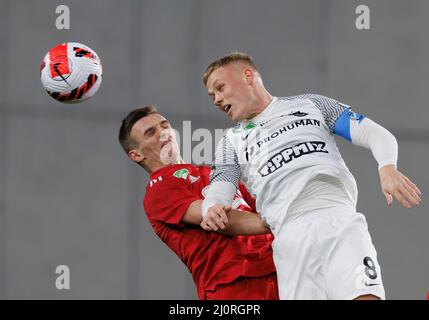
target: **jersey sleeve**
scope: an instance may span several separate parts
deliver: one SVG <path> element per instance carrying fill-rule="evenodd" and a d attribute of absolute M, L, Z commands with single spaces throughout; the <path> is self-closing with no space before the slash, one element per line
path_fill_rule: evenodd
<path fill-rule="evenodd" d="M 202 196 L 194 193 L 189 189 L 184 179 L 172 177 L 159 182 L 150 187 L 149 186 L 144 199 L 144 208 L 150 220 L 166 223 L 182 227 L 185 225 L 180 222 L 192 202 L 202 199 Z"/>
<path fill-rule="evenodd" d="M 233 198 L 237 190 L 239 181 L 241 174 L 241 169 L 235 149 L 231 142 L 227 136 L 228 131 L 221 139 L 216 149 L 215 156 L 212 166 L 210 178 L 210 187 L 204 200 L 201 207 L 201 211 L 202 217 L 205 217 L 210 207 L 217 204 L 220 204 L 228 206 L 232 204 Z"/>
<path fill-rule="evenodd" d="M 355 112 L 348 106 L 333 99 L 318 95 L 309 95 L 309 99 L 320 109 L 329 128 L 330 132 L 342 137 L 356 145 L 365 147 L 371 150 L 380 168 L 391 163 L 396 166 L 397 162 L 398 147 L 396 139 L 388 130 L 361 114 Z"/>
<path fill-rule="evenodd" d="M 334 133 L 335 126 L 338 119 L 344 112 L 350 108 L 346 105 L 341 103 L 334 99 L 322 95 L 308 94 L 308 99 L 312 101 L 315 106 L 319 109 L 322 114 L 327 125 L 331 133 Z"/>
<path fill-rule="evenodd" d="M 342 120 L 346 123 L 342 124 L 343 128 L 341 129 L 346 139 L 350 141 L 355 145 L 367 148 L 371 150 L 375 159 L 378 163 L 379 169 L 384 166 L 392 164 L 396 166 L 397 165 L 398 151 L 398 144 L 394 135 L 385 128 L 368 118 L 364 118 L 360 121 L 351 119 Z M 337 126 L 341 125 L 342 121 L 338 121 Z"/>
<path fill-rule="evenodd" d="M 333 133 L 340 136 L 349 141 L 352 142 L 351 126 L 355 123 L 360 125 L 365 118 L 363 115 L 353 112 L 350 107 L 346 109 L 345 109 L 336 120 L 334 128 Z"/>
<path fill-rule="evenodd" d="M 228 137 L 225 134 L 221 139 L 216 149 L 215 156 L 212 166 L 210 178 L 210 184 L 221 181 L 224 182 L 231 182 L 237 189 L 241 173 L 240 165 L 238 159 L 235 149 Z"/>

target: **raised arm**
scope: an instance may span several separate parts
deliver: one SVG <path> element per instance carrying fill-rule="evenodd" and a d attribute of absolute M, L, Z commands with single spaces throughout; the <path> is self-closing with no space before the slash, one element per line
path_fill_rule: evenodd
<path fill-rule="evenodd" d="M 353 112 L 350 107 L 335 100 L 321 95 L 315 95 L 309 94 L 301 97 L 310 99 L 313 103 L 321 112 L 330 131 L 346 139 L 356 145 L 370 149 L 378 164 L 380 178 L 381 188 L 386 198 L 388 206 L 391 206 L 394 196 L 404 207 L 409 208 L 421 202 L 421 193 L 417 186 L 407 177 L 397 170 L 398 147 L 396 139 L 389 131 L 380 125 L 360 114 Z"/>
<path fill-rule="evenodd" d="M 225 210 L 229 208 L 231 204 L 238 187 L 238 182 L 241 175 L 241 170 L 235 150 L 232 144 L 226 135 L 224 135 L 218 145 L 215 154 L 215 159 L 212 166 L 210 187 L 205 199 L 202 204 L 201 213 L 203 220 L 201 226 L 207 230 L 211 230 L 205 218 L 210 211 L 214 212 L 214 215 L 219 217 L 225 224 L 228 220 Z"/>
<path fill-rule="evenodd" d="M 350 141 L 354 144 L 360 146 L 370 149 L 378 164 L 379 173 L 382 192 L 384 193 L 388 206 L 391 206 L 394 196 L 404 207 L 409 208 L 414 205 L 418 205 L 421 201 L 420 197 L 421 193 L 417 186 L 408 178 L 397 169 L 398 145 L 395 137 L 386 129 L 380 125 L 362 115 L 352 112 L 350 108 L 346 108 L 339 116 L 335 122 L 334 133 Z"/>

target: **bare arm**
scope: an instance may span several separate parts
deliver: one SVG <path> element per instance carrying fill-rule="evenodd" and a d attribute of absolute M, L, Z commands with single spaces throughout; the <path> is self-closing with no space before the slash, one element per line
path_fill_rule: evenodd
<path fill-rule="evenodd" d="M 183 223 L 195 225 L 199 225 L 202 221 L 201 210 L 201 206 L 203 202 L 203 200 L 196 200 L 191 203 L 182 218 L 181 221 Z"/>
<path fill-rule="evenodd" d="M 202 228 L 207 231 L 217 231 L 224 234 L 231 235 L 246 235 L 265 234 L 270 232 L 270 229 L 266 227 L 258 214 L 233 209 L 231 210 L 226 210 L 229 218 L 227 223 L 222 223 L 219 216 L 213 218 L 220 224 L 223 225 L 223 229 L 217 228 L 214 224 L 212 228 Z M 182 223 L 197 225 L 200 225 L 202 221 L 201 212 L 201 208 L 202 200 L 196 200 L 190 205 L 181 220 Z"/>
<path fill-rule="evenodd" d="M 265 234 L 270 233 L 269 227 L 264 223 L 259 215 L 251 212 L 244 211 L 233 209 L 231 209 L 228 213 L 229 220 L 224 230 L 217 231 L 225 234 L 236 235 L 250 235 Z"/>

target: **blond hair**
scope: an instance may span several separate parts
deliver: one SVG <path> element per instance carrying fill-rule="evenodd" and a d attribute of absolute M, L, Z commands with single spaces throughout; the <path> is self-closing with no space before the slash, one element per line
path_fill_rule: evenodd
<path fill-rule="evenodd" d="M 256 70 L 257 70 L 257 68 L 251 57 L 247 54 L 241 52 L 235 51 L 234 51 L 212 62 L 206 69 L 203 76 L 203 81 L 204 85 L 207 85 L 207 81 L 211 74 L 217 69 L 235 62 L 243 62 L 245 63 Z"/>

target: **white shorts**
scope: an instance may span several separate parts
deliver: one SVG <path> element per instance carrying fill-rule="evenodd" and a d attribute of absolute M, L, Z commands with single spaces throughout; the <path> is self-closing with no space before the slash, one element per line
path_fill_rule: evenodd
<path fill-rule="evenodd" d="M 273 255 L 277 272 L 280 298 L 288 300 L 293 299 L 353 299 L 363 295 L 371 294 L 385 300 L 385 294 L 376 252 L 369 233 L 365 217 L 350 207 L 332 207 L 334 208 L 319 209 L 299 216 L 283 225 L 273 243 Z"/>

